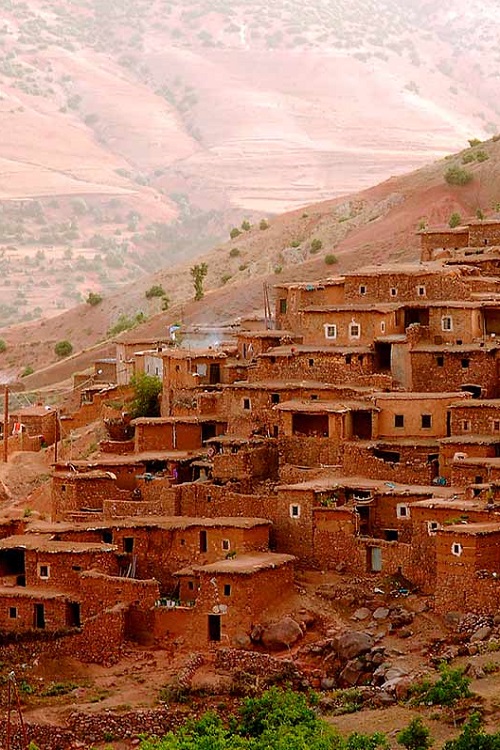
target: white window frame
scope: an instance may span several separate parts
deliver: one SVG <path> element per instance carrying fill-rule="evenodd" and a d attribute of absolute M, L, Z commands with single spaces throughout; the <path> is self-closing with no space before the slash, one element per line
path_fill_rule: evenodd
<path fill-rule="evenodd" d="M 395 287 L 391 287 L 389 291 L 392 298 L 394 298 L 398 296 L 398 289 Z"/>
<path fill-rule="evenodd" d="M 229 539 L 223 539 L 221 543 L 221 547 L 223 551 L 227 552 L 230 551 L 231 547 L 231 544 Z"/>
<path fill-rule="evenodd" d="M 410 519 L 411 515 L 410 508 L 409 504 L 405 503 L 400 503 L 396 505 L 396 514 L 398 519 L 403 519 L 405 520 Z"/>
<path fill-rule="evenodd" d="M 367 286 L 364 284 L 363 284 L 359 286 L 359 293 L 360 295 L 365 296 L 367 293 Z"/>
<path fill-rule="evenodd" d="M 361 337 L 361 325 L 355 321 L 353 319 L 349 324 L 349 338 L 359 340 Z M 353 334 L 352 331 L 353 327 L 356 327 L 358 332 L 357 334 Z"/>
<path fill-rule="evenodd" d="M 382 334 L 385 334 L 386 330 L 386 323 L 385 321 L 381 321 L 380 326 L 380 330 Z"/>
<path fill-rule="evenodd" d="M 337 324 L 328 323 L 324 324 L 324 328 L 325 338 L 329 340 L 333 340 L 337 338 Z M 329 333 L 329 329 L 333 329 L 333 334 Z"/>
<path fill-rule="evenodd" d="M 427 521 L 427 530 L 429 535 L 431 536 L 436 534 L 437 532 L 441 527 L 441 525 L 436 521 Z"/>
<path fill-rule="evenodd" d="M 453 319 L 451 315 L 443 315 L 441 318 L 441 327 L 442 331 L 447 332 L 452 332 L 453 330 Z"/>
<path fill-rule="evenodd" d="M 50 564 L 46 563 L 38 563 L 37 566 L 37 573 L 39 578 L 43 580 L 47 580 L 50 579 Z M 41 571 L 43 567 L 47 569 L 47 575 L 42 575 Z"/>
<path fill-rule="evenodd" d="M 426 287 L 423 285 L 418 285 L 416 289 L 417 289 L 417 296 L 421 297 L 425 297 L 426 295 Z"/>
<path fill-rule="evenodd" d="M 461 426 L 462 432 L 470 432 L 471 430 L 471 420 L 469 419 L 462 419 L 461 422 Z"/>
<path fill-rule="evenodd" d="M 291 503 L 289 507 L 289 513 L 291 518 L 294 519 L 299 519 L 301 515 L 301 508 L 300 504 L 295 503 Z"/>
<path fill-rule="evenodd" d="M 451 553 L 455 556 L 459 557 L 462 555 L 463 549 L 462 545 L 461 544 L 457 542 L 453 542 L 451 546 Z"/>

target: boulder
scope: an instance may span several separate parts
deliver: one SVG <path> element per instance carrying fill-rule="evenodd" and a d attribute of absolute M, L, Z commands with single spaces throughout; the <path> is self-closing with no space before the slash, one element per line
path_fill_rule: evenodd
<path fill-rule="evenodd" d="M 370 617 L 371 613 L 369 609 L 365 607 L 363 607 L 356 610 L 353 615 L 353 619 L 361 621 L 366 619 Z"/>
<path fill-rule="evenodd" d="M 392 628 L 397 628 L 409 625 L 413 622 L 414 614 L 408 610 L 402 607 L 398 607 L 391 611 L 390 616 Z"/>
<path fill-rule="evenodd" d="M 470 639 L 471 643 L 483 641 L 489 638 L 492 632 L 492 628 L 489 626 L 483 626 L 476 630 L 472 635 Z"/>
<path fill-rule="evenodd" d="M 344 633 L 337 638 L 335 645 L 336 651 L 340 659 L 344 661 L 348 661 L 368 652 L 374 647 L 374 640 L 369 634 L 351 630 Z"/>
<path fill-rule="evenodd" d="M 261 642 L 266 649 L 273 650 L 281 650 L 290 647 L 303 637 L 303 632 L 300 626 L 295 620 L 290 617 L 286 617 L 281 620 L 268 626 L 264 627 L 261 637 Z"/>
<path fill-rule="evenodd" d="M 357 685 L 361 680 L 365 672 L 365 665 L 362 659 L 351 659 L 346 665 L 340 674 L 339 677 L 340 684 L 345 687 L 352 687 Z"/>
<path fill-rule="evenodd" d="M 377 620 L 381 620 L 387 618 L 389 614 L 389 609 L 384 607 L 378 607 L 373 613 L 373 618 Z"/>

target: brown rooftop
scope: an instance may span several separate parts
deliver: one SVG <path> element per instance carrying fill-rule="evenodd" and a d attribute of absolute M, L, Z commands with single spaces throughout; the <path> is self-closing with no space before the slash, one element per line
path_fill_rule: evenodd
<path fill-rule="evenodd" d="M 223 574 L 250 575 L 260 571 L 278 568 L 295 561 L 296 559 L 293 555 L 273 553 L 260 553 L 262 554 L 245 555 L 237 556 L 233 558 L 221 560 L 213 563 L 201 566 L 194 566 L 177 571 L 176 575 L 182 575 L 193 571 L 198 573 L 211 574 Z"/>
<path fill-rule="evenodd" d="M 439 529 L 439 533 L 465 534 L 472 536 L 485 536 L 491 534 L 500 534 L 500 519 L 498 522 L 484 523 L 468 523 L 452 525 Z"/>
<path fill-rule="evenodd" d="M 11 549 L 23 549 L 51 554 L 64 553 L 80 554 L 90 552 L 100 552 L 104 553 L 115 552 L 117 547 L 111 544 L 99 543 L 88 543 L 69 541 L 55 541 L 47 534 L 24 534 L 11 536 L 0 540 L 0 550 Z"/>
<path fill-rule="evenodd" d="M 373 404 L 362 401 L 335 401 L 319 400 L 309 401 L 291 400 L 274 405 L 274 409 L 281 411 L 292 411 L 312 413 L 345 413 L 351 411 L 377 411 L 377 409 Z"/>
<path fill-rule="evenodd" d="M 259 355 L 259 358 L 278 356 L 293 356 L 297 354 L 329 354 L 333 355 L 356 354 L 373 354 L 372 348 L 365 346 L 350 347 L 344 346 L 324 346 L 304 345 L 298 344 L 296 345 L 288 345 L 273 348 L 264 353 Z"/>
<path fill-rule="evenodd" d="M 160 516 L 140 516 L 128 518 L 114 518 L 106 521 L 78 522 L 73 523 L 65 522 L 37 522 L 30 524 L 26 534 L 21 537 L 11 537 L 6 540 L 0 540 L 0 549 L 2 543 L 17 538 L 28 538 L 31 544 L 34 539 L 40 539 L 36 535 L 42 533 L 46 539 L 50 539 L 51 534 L 65 532 L 63 531 L 84 530 L 89 531 L 96 530 L 136 528 L 155 528 L 167 530 L 183 530 L 192 527 L 217 528 L 224 528 L 228 527 L 246 529 L 256 528 L 260 526 L 268 526 L 271 522 L 265 518 L 249 517 L 217 517 L 213 518 L 205 517 L 174 516 L 170 517 Z M 52 544 L 61 544 L 61 542 L 52 542 Z M 92 545 L 98 547 L 102 545 Z M 108 547 L 113 545 L 103 545 Z"/>
<path fill-rule="evenodd" d="M 399 494 L 406 495 L 427 493 L 442 496 L 446 498 L 454 494 L 454 488 L 448 487 L 436 487 L 432 486 L 399 484 L 393 482 L 366 478 L 361 476 L 349 476 L 347 477 L 331 476 L 322 478 L 314 479 L 299 483 L 278 485 L 276 490 L 313 491 L 322 492 L 344 488 L 364 490 L 372 490 L 380 494 Z"/>

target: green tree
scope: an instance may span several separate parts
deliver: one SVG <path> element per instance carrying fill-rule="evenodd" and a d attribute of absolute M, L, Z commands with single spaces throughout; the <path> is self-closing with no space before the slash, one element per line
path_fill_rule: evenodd
<path fill-rule="evenodd" d="M 311 247 L 310 250 L 311 254 L 316 254 L 318 251 L 322 249 L 322 242 L 319 238 L 314 238 L 311 243 Z"/>
<path fill-rule="evenodd" d="M 454 228 L 460 226 L 462 219 L 461 215 L 457 212 L 453 212 L 451 215 L 448 223 L 450 228 Z"/>
<path fill-rule="evenodd" d="M 102 302 L 102 297 L 100 294 L 93 292 L 89 292 L 88 296 L 86 300 L 86 303 L 92 306 L 96 306 Z"/>
<path fill-rule="evenodd" d="M 400 731 L 396 737 L 398 743 L 408 750 L 427 750 L 432 746 L 433 741 L 428 730 L 423 723 L 421 718 L 414 718 L 407 727 Z"/>
<path fill-rule="evenodd" d="M 198 301 L 202 299 L 204 295 L 203 283 L 206 276 L 208 272 L 208 267 L 206 263 L 200 263 L 202 264 L 197 264 L 190 269 L 190 273 L 193 280 L 194 287 L 195 291 L 195 301 Z"/>
<path fill-rule="evenodd" d="M 245 231 L 249 231 L 251 229 L 251 225 L 249 221 L 245 219 L 242 223 L 241 225 L 241 229 Z"/>
<path fill-rule="evenodd" d="M 451 706 L 460 698 L 466 698 L 472 696 L 469 687 L 470 683 L 470 679 L 464 675 L 464 670 L 461 668 L 454 669 L 445 663 L 439 665 L 440 678 L 434 683 L 427 679 L 422 681 L 415 686 L 414 691 L 416 695 L 415 702 L 418 704 Z"/>
<path fill-rule="evenodd" d="M 233 227 L 230 231 L 230 238 L 233 239 L 234 239 L 241 235 L 241 231 L 237 227 Z"/>
<path fill-rule="evenodd" d="M 259 224 L 259 229 L 263 231 L 268 229 L 270 226 L 268 219 L 262 218 Z"/>
<path fill-rule="evenodd" d="M 145 297 L 148 299 L 165 296 L 165 291 L 160 284 L 156 284 L 151 286 L 145 293 Z"/>
<path fill-rule="evenodd" d="M 337 263 L 338 261 L 337 257 L 333 254 L 327 254 L 324 259 L 325 264 L 329 265 L 333 265 Z"/>
<path fill-rule="evenodd" d="M 130 409 L 131 414 L 133 418 L 144 417 L 155 417 L 160 416 L 160 409 L 159 398 L 162 388 L 162 382 L 158 377 L 149 375 L 145 373 L 140 373 L 131 378 L 131 385 L 134 392 L 134 397 Z"/>
<path fill-rule="evenodd" d="M 70 341 L 66 340 L 61 340 L 55 344 L 54 349 L 55 354 L 59 357 L 63 358 L 69 356 L 73 351 L 73 346 Z"/>
<path fill-rule="evenodd" d="M 477 713 L 473 713 L 463 728 L 461 733 L 456 739 L 447 741 L 443 746 L 443 750 L 500 750 L 500 732 L 489 734 L 485 733 L 482 727 L 481 716 Z"/>
<path fill-rule="evenodd" d="M 465 169 L 457 165 L 453 166 L 450 166 L 446 171 L 444 176 L 445 180 L 449 185 L 458 186 L 462 186 L 472 181 L 473 177 L 472 173 Z"/>
<path fill-rule="evenodd" d="M 7 345 L 4 339 L 0 339 L 0 353 L 4 353 L 7 349 Z"/>

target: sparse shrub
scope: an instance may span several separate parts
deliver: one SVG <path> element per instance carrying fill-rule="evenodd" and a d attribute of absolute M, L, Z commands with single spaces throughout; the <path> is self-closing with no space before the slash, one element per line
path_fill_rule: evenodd
<path fill-rule="evenodd" d="M 269 221 L 266 219 L 261 219 L 260 223 L 259 224 L 259 229 L 265 231 L 263 230 L 267 230 L 270 226 Z"/>
<path fill-rule="evenodd" d="M 242 264 L 238 267 L 239 272 L 240 271 L 244 271 L 248 268 L 248 264 L 246 263 Z"/>
<path fill-rule="evenodd" d="M 230 251 L 229 255 L 230 255 L 231 258 L 237 257 L 240 255 L 240 251 L 237 247 L 233 247 Z"/>
<path fill-rule="evenodd" d="M 244 220 L 241 225 L 241 229 L 245 231 L 249 231 L 251 229 L 251 225 L 249 221 L 248 220 Z"/>
<path fill-rule="evenodd" d="M 448 665 L 444 663 L 439 666 L 440 678 L 435 682 L 425 679 L 415 685 L 413 689 L 415 696 L 414 702 L 418 705 L 433 705 L 450 706 L 454 704 L 458 699 L 470 697 L 471 693 L 469 687 L 470 683 L 470 679 L 464 675 L 464 670 L 460 668 L 453 669 Z"/>
<path fill-rule="evenodd" d="M 427 750 L 432 746 L 433 742 L 429 731 L 424 725 L 421 718 L 414 718 L 407 727 L 400 731 L 396 737 L 398 743 L 408 750 Z"/>
<path fill-rule="evenodd" d="M 170 305 L 170 301 L 169 297 L 165 295 L 162 299 L 162 311 L 166 311 L 168 310 Z"/>
<path fill-rule="evenodd" d="M 448 223 L 450 228 L 454 228 L 460 226 L 462 219 L 460 213 L 454 211 L 451 215 Z"/>
<path fill-rule="evenodd" d="M 337 257 L 333 254 L 327 254 L 324 259 L 325 264 L 329 265 L 333 265 L 337 263 L 338 261 Z"/>
<path fill-rule="evenodd" d="M 300 247 L 301 243 L 299 240 L 293 240 L 290 244 L 291 247 L 295 249 Z"/>
<path fill-rule="evenodd" d="M 281 274 L 283 269 L 282 265 L 276 265 L 273 270 L 274 274 Z"/>
<path fill-rule="evenodd" d="M 222 285 L 225 285 L 232 277 L 233 276 L 229 273 L 226 273 L 221 276 L 221 281 Z"/>
<path fill-rule="evenodd" d="M 322 248 L 322 242 L 320 239 L 316 238 L 312 240 L 310 250 L 311 254 L 315 254 L 319 252 Z"/>
<path fill-rule="evenodd" d="M 66 340 L 61 340 L 55 344 L 54 349 L 55 354 L 59 357 L 63 358 L 69 356 L 73 351 L 73 346 L 70 341 Z"/>
<path fill-rule="evenodd" d="M 476 158 L 478 162 L 483 162 L 489 159 L 489 157 L 488 153 L 484 150 L 479 150 L 476 154 Z"/>
<path fill-rule="evenodd" d="M 195 291 L 195 301 L 198 301 L 202 299 L 204 295 L 203 283 L 206 276 L 208 272 L 208 267 L 206 263 L 200 263 L 202 264 L 197 264 L 190 269 L 190 273 L 193 280 L 194 287 Z"/>
<path fill-rule="evenodd" d="M 458 186 L 462 186 L 468 184 L 473 178 L 472 173 L 456 165 L 449 167 L 446 171 L 444 177 L 446 182 L 450 185 Z"/>
<path fill-rule="evenodd" d="M 474 152 L 468 151 L 462 157 L 462 163 L 465 164 L 473 162 L 476 160 L 476 155 Z"/>
<path fill-rule="evenodd" d="M 88 304 L 92 306 L 96 306 L 102 302 L 102 297 L 100 294 L 93 292 L 89 292 L 86 302 Z"/>
<path fill-rule="evenodd" d="M 165 296 L 165 291 L 161 285 L 157 284 L 151 286 L 145 293 L 145 298 L 150 299 Z"/>
<path fill-rule="evenodd" d="M 78 685 L 74 683 L 68 682 L 60 682 L 56 683 L 53 683 L 46 688 L 41 694 L 45 697 L 50 697 L 64 695 L 72 691 L 78 687 Z"/>
<path fill-rule="evenodd" d="M 6 344 L 5 340 L 1 339 L 0 340 L 0 353 L 4 353 L 7 349 L 7 344 Z"/>
<path fill-rule="evenodd" d="M 485 217 L 485 216 L 481 208 L 478 208 L 476 211 L 476 218 L 481 221 L 483 221 Z"/>
<path fill-rule="evenodd" d="M 21 377 L 26 377 L 30 375 L 34 372 L 34 368 L 30 365 L 29 365 L 25 367 L 21 374 Z"/>
<path fill-rule="evenodd" d="M 468 139 L 468 141 L 470 145 L 470 147 L 473 147 L 481 144 L 482 142 L 481 140 L 477 138 L 472 138 L 474 139 Z"/>
<path fill-rule="evenodd" d="M 230 238 L 233 239 L 234 239 L 241 235 L 241 231 L 237 227 L 233 227 L 230 231 Z"/>
<path fill-rule="evenodd" d="M 421 231 L 427 228 L 428 224 L 426 219 L 424 218 L 423 218 L 419 220 L 417 227 L 418 231 Z"/>

